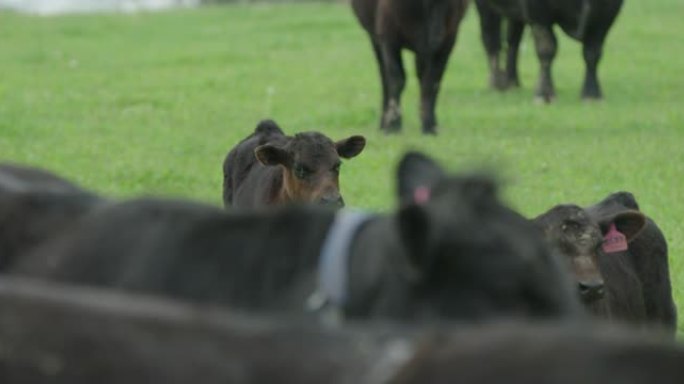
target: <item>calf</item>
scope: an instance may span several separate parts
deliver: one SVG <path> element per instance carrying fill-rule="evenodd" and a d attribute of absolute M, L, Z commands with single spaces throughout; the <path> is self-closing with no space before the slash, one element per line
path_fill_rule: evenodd
<path fill-rule="evenodd" d="M 380 128 L 388 133 L 400 131 L 402 123 L 400 105 L 400 99 L 405 83 L 406 77 L 400 52 L 405 48 L 415 52 L 417 73 L 420 83 L 420 108 L 423 134 L 436 134 L 437 122 L 434 111 L 441 80 L 452 49 L 455 43 L 459 25 L 467 8 L 468 0 L 351 0 L 352 7 L 361 25 L 368 33 L 379 68 L 383 95 Z"/>
<path fill-rule="evenodd" d="M 13 263 L 18 256 L 64 230 L 92 209 L 101 204 L 104 200 L 98 196 L 68 181 L 45 170 L 3 163 L 0 167 L 0 271 L 4 270 Z"/>
<path fill-rule="evenodd" d="M 620 192 L 611 195 L 596 205 L 586 208 L 581 208 L 575 205 L 558 205 L 534 220 L 543 230 L 550 244 L 569 261 L 573 273 L 578 283 L 580 295 L 590 311 L 600 317 L 642 325 L 659 326 L 674 334 L 676 326 L 676 313 L 672 297 L 667 258 L 667 247 L 664 237 L 654 222 L 638 211 L 638 205 L 632 195 L 626 192 Z"/>
<path fill-rule="evenodd" d="M 647 324 L 659 327 L 674 335 L 677 327 L 677 313 L 673 298 L 669 269 L 667 242 L 661 230 L 651 218 L 645 215 L 646 221 L 642 231 L 630 242 L 628 247 L 608 249 L 604 246 L 599 256 L 599 265 L 606 281 L 608 290 L 607 305 L 612 316 L 636 323 Z M 618 192 L 610 195 L 600 202 L 586 209 L 590 216 L 603 228 L 609 227 L 611 218 L 620 213 L 629 210 L 639 211 L 639 204 L 630 192 Z"/>
<path fill-rule="evenodd" d="M 445 176 L 435 163 L 420 154 L 410 153 L 401 161 L 398 172 L 400 186 L 430 185 L 429 199 L 406 205 L 391 215 L 365 216 L 344 211 L 339 212 L 308 206 L 289 206 L 273 211 L 223 212 L 212 207 L 188 202 L 147 199 L 114 204 L 96 211 L 81 221 L 79 226 L 25 257 L 12 270 L 13 274 L 165 295 L 193 301 L 216 303 L 259 311 L 300 313 L 308 308 L 309 312 L 339 314 L 348 318 L 390 318 L 411 321 L 427 321 L 444 318 L 459 319 L 481 319 L 498 316 L 571 317 L 578 315 L 580 308 L 562 265 L 548 251 L 543 240 L 531 223 L 499 202 L 493 181 L 481 176 Z"/>
<path fill-rule="evenodd" d="M 298 133 L 294 137 L 286 136 L 274 121 L 266 120 L 259 123 L 254 133 L 243 140 L 228 153 L 223 165 L 223 200 L 226 207 L 252 208 L 268 205 L 277 205 L 292 202 L 309 202 L 338 207 L 344 206 L 344 202 L 339 189 L 340 158 L 350 159 L 358 155 L 365 146 L 365 139 L 361 136 L 352 136 L 346 139 L 334 142 L 324 135 L 316 132 Z"/>
<path fill-rule="evenodd" d="M 557 50 L 557 42 L 553 27 L 558 24 L 566 34 L 582 43 L 586 72 L 581 95 L 583 99 L 598 99 L 603 97 L 597 74 L 597 69 L 606 36 L 621 8 L 623 0 L 475 0 L 480 17 L 482 38 L 488 57 L 490 72 L 490 84 L 498 89 L 519 85 L 517 66 L 518 49 L 525 24 L 530 24 L 541 69 L 536 97 L 545 102 L 550 102 L 556 96 L 551 75 L 551 66 Z M 503 17 L 508 20 L 507 40 L 508 46 L 505 71 L 500 70 L 499 53 L 501 49 L 501 23 Z"/>

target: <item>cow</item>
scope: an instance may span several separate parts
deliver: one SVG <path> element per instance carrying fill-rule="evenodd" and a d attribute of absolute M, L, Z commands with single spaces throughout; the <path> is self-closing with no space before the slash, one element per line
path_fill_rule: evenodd
<path fill-rule="evenodd" d="M 534 219 L 553 248 L 567 260 L 578 284 L 579 293 L 590 312 L 601 318 L 647 327 L 654 327 L 674 335 L 676 328 L 676 311 L 672 296 L 667 255 L 667 245 L 665 239 L 657 225 L 640 211 L 633 195 L 628 192 L 615 192 L 595 205 L 583 208 L 573 204 L 558 205 Z"/>
<path fill-rule="evenodd" d="M 352 0 L 351 4 L 358 21 L 368 34 L 374 51 L 380 74 L 382 89 L 382 107 L 380 129 L 387 133 L 394 133 L 400 131 L 402 124 L 400 100 L 406 79 L 401 53 L 404 48 L 415 52 L 416 70 L 420 85 L 420 113 L 423 134 L 437 134 L 437 120 L 435 114 L 435 107 L 441 81 L 451 52 L 455 44 L 459 26 L 467 8 L 468 0 Z"/>
<path fill-rule="evenodd" d="M 571 383 L 678 384 L 684 381 L 684 350 L 681 345 L 640 335 L 621 329 L 571 324 L 507 322 L 484 324 L 443 324 L 427 327 L 381 322 L 356 322 L 343 327 L 322 326 L 296 317 L 262 316 L 141 295 L 132 295 L 106 290 L 9 277 L 0 280 L 0 343 L 0 370 L 3 384 L 46 383 L 61 384 L 84 383 L 157 383 L 178 384 L 198 381 L 208 384 L 328 383 L 333 384 L 363 383 L 410 384 L 459 382 L 466 383 L 534 383 L 567 384 Z"/>
<path fill-rule="evenodd" d="M 607 294 L 605 303 L 611 316 L 637 324 L 645 324 L 662 329 L 674 336 L 677 328 L 677 312 L 673 297 L 669 268 L 667 241 L 662 231 L 652 218 L 644 215 L 646 221 L 643 228 L 627 247 L 610 249 L 604 245 L 599 256 L 599 266 L 606 282 Z M 631 192 L 622 191 L 611 194 L 601 201 L 585 209 L 601 228 L 610 228 L 610 218 L 626 210 L 640 211 L 637 200 Z"/>
<path fill-rule="evenodd" d="M 344 207 L 344 201 L 341 195 L 338 178 L 341 164 L 340 158 L 349 159 L 361 154 L 366 142 L 364 136 L 354 136 L 335 142 L 319 132 L 309 132 L 299 133 L 293 136 L 286 136 L 280 127 L 273 120 L 264 120 L 259 123 L 254 132 L 229 151 L 223 163 L 223 199 L 225 207 L 246 208 L 253 208 L 297 202 L 309 202 L 334 207 Z"/>
<path fill-rule="evenodd" d="M 497 89 L 520 86 L 517 65 L 518 50 L 525 25 L 529 25 L 532 31 L 537 55 L 540 63 L 540 74 L 536 94 L 537 100 L 549 103 L 556 97 L 551 72 L 551 67 L 557 51 L 557 41 L 553 28 L 556 24 L 569 36 L 581 43 L 586 69 L 581 95 L 582 99 L 593 100 L 602 98 L 602 91 L 598 80 L 597 69 L 603 50 L 604 41 L 622 6 L 623 0 L 475 0 L 480 19 L 482 41 L 486 51 L 490 70 L 490 85 Z M 501 70 L 499 62 L 499 54 L 501 50 L 501 31 L 502 19 L 507 20 L 507 50 L 505 70 Z"/>
<path fill-rule="evenodd" d="M 103 203 L 105 199 L 47 170 L 15 164 L 0 164 L 0 272 L 9 267 L 19 255 L 66 229 L 91 210 Z"/>
<path fill-rule="evenodd" d="M 445 176 L 439 165 L 424 155 L 412 152 L 404 156 L 397 171 L 400 187 L 421 186 L 415 194 L 430 197 L 402 207 L 391 214 L 368 215 L 352 211 L 335 211 L 311 205 L 290 205 L 271 210 L 248 210 L 226 211 L 207 205 L 185 201 L 144 198 L 108 205 L 83 218 L 77 227 L 21 258 L 9 272 L 15 275 L 168 296 L 188 301 L 210 303 L 253 311 L 273 313 L 305 313 L 328 319 L 388 318 L 406 321 L 434 321 L 440 319 L 482 319 L 511 316 L 558 318 L 582 318 L 582 310 L 560 260 L 550 253 L 537 229 L 526 219 L 499 202 L 495 182 L 487 176 L 476 175 Z"/>

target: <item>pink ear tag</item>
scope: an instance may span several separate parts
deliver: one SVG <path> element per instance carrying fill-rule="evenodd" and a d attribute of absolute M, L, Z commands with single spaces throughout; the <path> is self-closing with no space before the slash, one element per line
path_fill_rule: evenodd
<path fill-rule="evenodd" d="M 605 253 L 613 253 L 620 252 L 628 250 L 626 236 L 617 230 L 615 223 L 611 223 L 609 230 L 605 235 L 603 241 L 602 248 Z"/>
<path fill-rule="evenodd" d="M 418 204 L 422 204 L 427 203 L 430 199 L 430 189 L 426 187 L 422 186 L 415 189 L 413 196 L 414 203 Z"/>

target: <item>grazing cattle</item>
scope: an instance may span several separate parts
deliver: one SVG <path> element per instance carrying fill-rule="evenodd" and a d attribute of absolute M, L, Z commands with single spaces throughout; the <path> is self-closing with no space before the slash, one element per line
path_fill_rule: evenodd
<path fill-rule="evenodd" d="M 96 206 L 102 203 L 103 199 L 58 176 L 44 170 L 16 165 L 4 164 L 0 166 L 0 272 L 12 264 L 18 256 L 67 228 Z"/>
<path fill-rule="evenodd" d="M 324 135 L 316 132 L 299 133 L 292 137 L 286 136 L 274 121 L 265 120 L 259 123 L 254 133 L 243 140 L 228 153 L 223 165 L 223 200 L 225 206 L 250 208 L 294 202 L 308 202 L 337 207 L 341 207 L 345 204 L 340 192 L 338 177 L 341 163 L 340 158 L 349 159 L 358 155 L 365 148 L 365 139 L 361 136 L 352 136 L 346 139 L 334 142 Z"/>
<path fill-rule="evenodd" d="M 658 326 L 674 334 L 676 327 L 676 312 L 672 296 L 667 255 L 667 245 L 662 233 L 655 223 L 640 212 L 634 196 L 627 192 L 617 192 L 595 205 L 587 208 L 581 208 L 575 205 L 558 205 L 534 220 L 543 230 L 546 237 L 555 250 L 567 259 L 578 284 L 580 295 L 590 311 L 600 317 L 642 325 Z"/>
<path fill-rule="evenodd" d="M 410 327 L 384 323 L 355 323 L 346 327 L 332 328 L 294 318 L 257 316 L 142 296 L 35 281 L 6 278 L 0 281 L 0 331 L 0 374 L 3 384 L 43 383 L 62 384 L 85 383 L 186 383 L 200 380 L 206 384 L 314 383 L 347 384 L 497 383 L 602 384 L 615 382 L 623 384 L 678 384 L 684 381 L 684 350 L 679 345 L 628 334 L 622 330 L 550 324 L 503 323 L 480 326 L 461 324 L 425 327 Z"/>
<path fill-rule="evenodd" d="M 610 249 L 604 246 L 599 256 L 599 266 L 606 282 L 607 294 L 607 305 L 611 316 L 634 323 L 658 326 L 674 335 L 677 327 L 677 314 L 672 292 L 669 268 L 667 242 L 661 230 L 653 220 L 647 216 L 643 230 L 630 242 L 628 247 L 614 247 Z M 610 195 L 600 202 L 586 209 L 590 216 L 603 228 L 609 228 L 611 217 L 628 210 L 639 211 L 639 204 L 630 192 L 618 192 Z"/>
<path fill-rule="evenodd" d="M 352 7 L 360 23 L 369 35 L 379 69 L 382 88 L 382 113 L 380 123 L 381 129 L 388 133 L 400 131 L 402 125 L 400 99 L 406 79 L 401 53 L 403 48 L 414 51 L 416 59 L 416 70 L 420 85 L 420 110 L 423 134 L 436 134 L 437 122 L 434 111 L 441 81 L 450 54 L 455 43 L 459 25 L 467 8 L 468 0 L 351 0 Z"/>
<path fill-rule="evenodd" d="M 493 181 L 483 176 L 444 176 L 438 165 L 420 154 L 410 153 L 399 163 L 398 176 L 400 186 L 430 186 L 429 199 L 406 205 L 393 214 L 370 216 L 309 206 L 287 206 L 275 211 L 224 212 L 213 207 L 188 202 L 145 199 L 109 205 L 81 220 L 78 227 L 24 257 L 12 270 L 14 274 L 170 296 L 193 301 L 217 303 L 240 308 L 270 312 L 303 312 L 306 305 L 310 312 L 340 314 L 347 318 L 391 318 L 409 321 L 427 321 L 444 318 L 461 319 L 481 319 L 499 316 L 574 317 L 582 312 L 561 263 L 551 255 L 537 229 L 523 217 L 501 204 Z"/>
<path fill-rule="evenodd" d="M 556 24 L 568 35 L 582 43 L 586 72 L 580 97 L 587 99 L 598 99 L 602 97 L 602 91 L 598 80 L 597 69 L 602 53 L 605 39 L 621 8 L 623 0 L 475 0 L 480 17 L 482 40 L 487 53 L 490 70 L 490 83 L 494 88 L 501 89 L 519 85 L 517 66 L 518 50 L 525 24 L 530 25 L 534 39 L 536 51 L 540 64 L 540 73 L 536 96 L 540 100 L 550 103 L 555 96 L 555 92 L 551 74 L 551 67 L 557 51 L 557 41 L 553 28 Z M 505 70 L 500 70 L 499 55 L 501 48 L 501 25 L 504 18 L 508 21 L 507 38 L 507 53 Z"/>

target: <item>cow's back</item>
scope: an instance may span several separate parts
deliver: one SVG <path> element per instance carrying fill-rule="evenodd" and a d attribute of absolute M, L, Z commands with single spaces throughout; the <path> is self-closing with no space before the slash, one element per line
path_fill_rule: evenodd
<path fill-rule="evenodd" d="M 0 193 L 17 193 L 39 191 L 57 193 L 78 193 L 83 191 L 80 187 L 73 183 L 48 171 L 42 169 L 15 164 L 5 163 L 0 165 Z"/>
<path fill-rule="evenodd" d="M 247 179 L 254 176 L 253 173 L 263 173 L 266 167 L 259 163 L 255 156 L 254 152 L 257 147 L 269 143 L 280 143 L 285 141 L 286 137 L 282 130 L 276 125 L 270 121 L 266 121 L 259 124 L 254 132 L 229 151 L 223 164 L 223 172 L 224 176 L 223 187 L 223 202 L 226 207 L 233 205 L 237 195 Z M 246 191 L 249 195 L 253 195 L 255 191 Z"/>
<path fill-rule="evenodd" d="M 85 217 L 73 228 L 21 258 L 8 272 L 13 275 L 37 277 L 42 279 L 174 297 L 190 301 L 229 304 L 245 308 L 282 308 L 292 304 L 286 300 L 299 275 L 311 273 L 315 268 L 320 248 L 334 215 L 331 211 L 289 207 L 278 212 L 228 213 L 209 205 L 175 200 L 140 199 L 104 206 Z M 298 297 L 297 308 L 301 307 L 302 301 Z"/>

